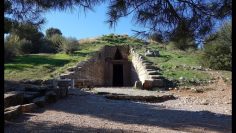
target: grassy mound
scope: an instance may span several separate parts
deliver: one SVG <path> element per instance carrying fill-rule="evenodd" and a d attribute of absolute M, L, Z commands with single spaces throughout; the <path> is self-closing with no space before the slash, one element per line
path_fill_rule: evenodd
<path fill-rule="evenodd" d="M 178 80 L 182 77 L 187 80 L 204 80 L 206 81 L 212 79 L 212 77 L 208 72 L 196 69 L 192 69 L 192 67 L 200 67 L 200 55 L 202 51 L 183 51 L 172 49 L 165 48 L 162 44 L 158 44 L 152 43 L 147 45 L 143 42 L 141 40 L 130 37 L 126 35 L 117 35 L 111 34 L 109 35 L 105 35 L 101 37 L 90 39 L 84 39 L 79 41 L 79 50 L 70 55 L 62 53 L 52 54 L 31 54 L 17 57 L 12 61 L 4 64 L 4 79 L 11 80 L 34 79 L 46 79 L 56 77 L 61 73 L 63 73 L 67 68 L 87 59 L 91 57 L 98 50 L 105 45 L 129 45 L 135 48 L 138 53 L 144 55 L 146 49 L 157 50 L 160 52 L 160 57 L 144 57 L 155 63 L 161 69 L 161 73 L 167 78 L 172 80 Z M 231 71 L 222 71 L 221 75 L 231 80 Z"/>

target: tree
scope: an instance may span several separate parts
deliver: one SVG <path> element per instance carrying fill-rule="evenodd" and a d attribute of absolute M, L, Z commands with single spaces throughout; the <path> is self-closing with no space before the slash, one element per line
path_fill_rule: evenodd
<path fill-rule="evenodd" d="M 62 49 L 63 45 L 63 44 L 66 40 L 66 38 L 58 34 L 53 34 L 55 35 L 51 35 L 53 36 L 47 39 L 52 43 L 49 44 L 53 46 L 51 47 L 53 47 L 55 52 L 58 52 L 64 50 Z"/>
<path fill-rule="evenodd" d="M 59 29 L 55 28 L 50 28 L 46 30 L 46 37 L 51 37 L 56 34 L 61 35 L 62 35 L 61 31 Z"/>
<path fill-rule="evenodd" d="M 12 15 L 12 16 L 21 20 L 27 20 L 37 22 L 42 22 L 40 18 L 40 13 L 49 9 L 63 9 L 73 8 L 77 7 L 87 9 L 92 9 L 96 5 L 100 4 L 104 2 L 109 2 L 109 5 L 107 15 L 107 23 L 109 23 L 110 27 L 114 27 L 117 23 L 120 18 L 125 17 L 131 14 L 135 23 L 149 29 L 148 31 L 136 31 L 137 35 L 147 35 L 151 32 L 158 32 L 167 36 L 172 36 L 175 31 L 182 25 L 187 25 L 183 31 L 185 32 L 189 31 L 193 32 L 194 37 L 201 38 L 210 32 L 216 20 L 221 20 L 228 16 L 231 16 L 232 10 L 232 0 L 110 0 L 112 1 L 104 0 L 62 0 L 58 1 L 46 0 L 26 0 L 22 1 L 18 0 L 5 0 L 3 5 L 9 5 L 4 10 L 4 14 Z"/>
<path fill-rule="evenodd" d="M 232 27 L 231 23 L 227 23 L 223 25 L 220 30 L 207 38 L 202 57 L 201 62 L 203 65 L 214 69 L 227 70 L 231 70 L 232 68 L 232 61 L 231 63 L 232 57 Z"/>
<path fill-rule="evenodd" d="M 16 28 L 12 28 L 10 32 L 10 34 L 15 35 L 17 35 L 20 39 L 20 40 L 24 39 L 29 41 L 31 42 L 33 46 L 32 47 L 32 53 L 37 53 L 41 51 L 39 51 L 41 43 L 44 38 L 44 37 L 43 33 L 39 31 L 37 26 L 33 25 L 30 23 L 18 23 L 18 26 Z"/>
<path fill-rule="evenodd" d="M 163 43 L 164 39 L 162 35 L 163 34 L 157 33 L 151 33 L 148 38 L 149 38 L 149 40 L 161 43 Z"/>

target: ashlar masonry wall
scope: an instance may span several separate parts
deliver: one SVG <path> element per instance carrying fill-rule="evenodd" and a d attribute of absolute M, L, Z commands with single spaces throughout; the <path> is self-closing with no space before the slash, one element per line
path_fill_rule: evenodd
<path fill-rule="evenodd" d="M 122 73 L 120 79 L 122 82 L 122 86 L 133 86 L 135 83 L 135 81 L 141 81 L 144 89 L 149 89 L 153 87 L 164 87 L 164 82 L 163 78 L 158 71 L 158 67 L 154 66 L 152 62 L 146 60 L 140 55 L 135 52 L 133 48 L 130 48 L 127 44 L 122 46 L 105 46 L 99 51 L 90 59 L 86 61 L 81 62 L 75 66 L 68 69 L 68 72 L 60 76 L 61 79 L 71 79 L 75 81 L 82 82 L 82 81 L 94 86 L 114 86 L 114 81 L 117 76 L 119 76 L 119 73 Z M 119 72 L 115 68 L 116 65 L 122 66 Z M 129 60 L 129 54 L 132 57 Z M 118 58 L 115 56 L 119 55 Z"/>

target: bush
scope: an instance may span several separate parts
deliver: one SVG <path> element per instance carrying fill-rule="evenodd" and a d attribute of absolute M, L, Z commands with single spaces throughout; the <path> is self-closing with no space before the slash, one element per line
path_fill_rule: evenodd
<path fill-rule="evenodd" d="M 8 62 L 9 61 L 16 56 L 16 52 L 14 51 L 16 51 L 14 47 L 12 45 L 4 44 L 4 62 Z"/>
<path fill-rule="evenodd" d="M 61 35 L 62 35 L 61 31 L 59 29 L 55 28 L 50 28 L 46 30 L 46 35 L 47 37 L 51 37 L 56 34 Z"/>
<path fill-rule="evenodd" d="M 16 35 L 10 35 L 4 39 L 4 57 L 5 61 L 4 59 L 5 62 L 9 61 L 18 54 L 17 51 L 16 43 L 21 39 Z"/>
<path fill-rule="evenodd" d="M 33 52 L 34 51 L 34 47 L 31 41 L 24 39 L 20 40 L 16 43 L 16 45 L 18 54 L 22 55 L 25 54 L 29 54 Z"/>
<path fill-rule="evenodd" d="M 227 45 L 215 44 L 208 44 L 205 48 L 201 59 L 201 63 L 203 66 L 218 70 L 231 70 L 232 65 L 231 62 L 231 58 L 232 58 L 230 50 L 228 46 Z"/>
<path fill-rule="evenodd" d="M 204 52 L 201 58 L 201 64 L 206 67 L 213 68 L 211 69 L 226 70 L 231 70 L 232 66 L 232 61 L 231 63 L 232 57 L 232 27 L 230 23 L 226 23 L 218 32 L 214 34 L 214 39 L 212 39 L 212 36 L 206 39 L 206 43 L 204 47 Z"/>
<path fill-rule="evenodd" d="M 56 46 L 55 48 L 53 44 L 50 40 L 44 39 L 43 38 L 41 45 L 40 46 L 40 50 L 38 50 L 42 53 L 54 53 L 58 52 L 58 50 Z"/>
<path fill-rule="evenodd" d="M 54 49 L 55 52 L 59 52 L 63 50 L 62 47 L 63 49 L 63 43 L 64 43 L 66 39 L 62 36 L 58 34 L 53 35 L 52 37 L 48 38 L 49 43 L 48 44 L 52 46 L 49 46 L 53 49 Z"/>
<path fill-rule="evenodd" d="M 78 50 L 78 44 L 79 44 L 77 40 L 73 38 L 70 38 L 66 39 L 63 43 L 62 48 L 61 46 L 62 51 L 66 53 L 67 54 L 71 54 L 75 51 Z"/>

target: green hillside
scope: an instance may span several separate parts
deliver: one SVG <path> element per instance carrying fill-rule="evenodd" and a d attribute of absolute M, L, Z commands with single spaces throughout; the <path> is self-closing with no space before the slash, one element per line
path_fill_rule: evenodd
<path fill-rule="evenodd" d="M 84 39 L 79 41 L 79 50 L 72 55 L 68 55 L 63 53 L 51 54 L 30 54 L 22 56 L 18 56 L 13 60 L 9 62 L 4 64 L 4 79 L 9 80 L 35 79 L 46 79 L 59 76 L 58 75 L 64 72 L 67 68 L 76 64 L 81 61 L 85 60 L 92 56 L 94 52 L 98 51 L 102 47 L 105 45 L 129 45 L 136 49 L 137 52 L 143 55 L 147 49 L 156 50 L 160 51 L 160 57 L 144 57 L 156 64 L 162 70 L 160 71 L 167 79 L 174 80 L 180 80 L 188 81 L 183 85 L 191 84 L 191 81 L 195 81 L 199 82 L 201 81 L 206 82 L 212 79 L 211 75 L 206 71 L 201 66 L 199 62 L 200 50 L 192 51 L 185 51 L 175 50 L 165 47 L 161 44 L 153 43 L 146 45 L 140 40 L 130 37 L 126 35 L 112 35 L 104 35 L 104 36 L 92 39 Z M 231 71 L 218 71 L 223 73 L 221 75 L 227 79 L 231 79 Z"/>

